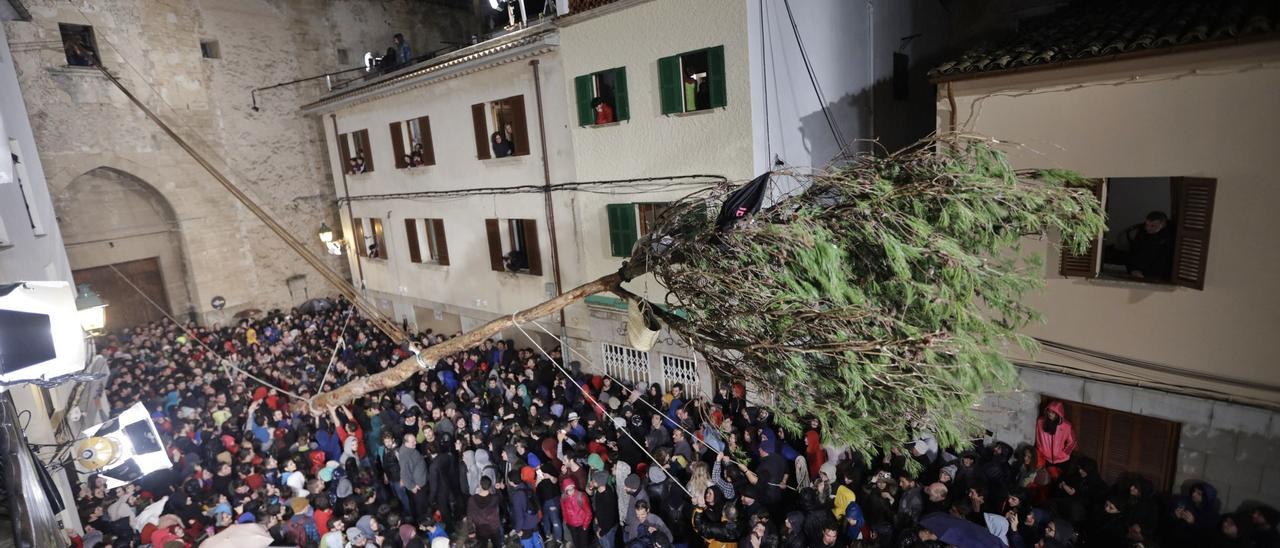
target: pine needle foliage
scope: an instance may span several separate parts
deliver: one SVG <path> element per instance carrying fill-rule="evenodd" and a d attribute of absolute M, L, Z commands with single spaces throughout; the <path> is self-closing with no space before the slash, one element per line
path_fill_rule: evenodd
<path fill-rule="evenodd" d="M 715 371 L 777 395 L 773 413 L 782 426 L 797 432 L 807 417 L 817 417 L 828 440 L 869 452 L 901 446 L 923 432 L 932 432 L 943 446 L 963 446 L 979 431 L 973 408 L 985 390 L 1009 387 L 1017 375 L 1002 351 L 1013 342 L 1033 351 L 1034 342 L 1016 331 L 1039 317 L 1022 298 L 1042 285 L 1041 258 L 1020 248 L 1024 237 L 1056 233 L 1073 250 L 1081 253 L 1104 227 L 1100 206 L 1079 175 L 1064 170 L 1016 171 L 991 140 L 955 135 L 935 138 L 890 156 L 861 155 L 848 164 L 805 177 L 801 189 L 727 231 L 716 231 L 711 219 L 729 190 L 722 189 L 690 196 L 674 204 L 634 249 L 631 264 L 640 264 L 668 289 L 667 306 L 684 310 L 685 316 L 663 315 L 669 326 L 688 338 Z"/>

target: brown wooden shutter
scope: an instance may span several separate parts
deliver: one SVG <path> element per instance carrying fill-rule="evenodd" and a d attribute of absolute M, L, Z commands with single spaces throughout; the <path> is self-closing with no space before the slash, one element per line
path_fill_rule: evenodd
<path fill-rule="evenodd" d="M 530 151 L 526 116 L 523 95 L 517 95 L 503 100 L 508 105 L 513 129 L 515 143 L 515 147 L 514 155 L 528 155 Z"/>
<path fill-rule="evenodd" d="M 521 221 L 521 229 L 523 233 L 526 249 L 525 251 L 528 264 L 529 274 L 542 276 L 542 264 L 540 254 L 540 250 L 536 225 L 536 220 L 530 219 L 525 219 Z"/>
<path fill-rule="evenodd" d="M 484 103 L 472 104 L 471 110 L 472 114 L 474 135 L 477 152 L 477 157 L 482 160 L 491 158 Z"/>
<path fill-rule="evenodd" d="M 1216 180 L 1208 178 L 1180 177 L 1173 180 L 1175 192 L 1175 203 L 1178 210 L 1175 215 L 1176 229 L 1173 263 L 1173 280 L 1175 284 L 1203 291 L 1209 246 L 1209 241 L 1216 190 Z"/>
<path fill-rule="evenodd" d="M 425 165 L 435 165 L 435 158 L 430 126 L 430 121 L 428 115 L 418 119 L 420 137 L 423 148 L 423 160 Z"/>
<path fill-rule="evenodd" d="M 364 224 L 362 219 L 358 218 L 352 218 L 353 235 L 354 239 L 353 244 L 356 249 L 358 255 L 362 257 L 368 257 L 368 248 L 365 242 Z"/>
<path fill-rule="evenodd" d="M 343 173 L 349 173 L 350 167 L 350 154 L 348 134 L 344 134 L 337 135 L 340 159 L 342 164 L 341 169 Z"/>
<path fill-rule="evenodd" d="M 357 132 L 356 133 L 357 142 L 362 150 L 365 161 L 365 171 L 370 172 L 374 171 L 374 160 L 368 130 L 364 129 Z"/>
<path fill-rule="evenodd" d="M 434 239 L 436 244 L 437 260 L 438 264 L 443 265 L 449 265 L 449 260 L 447 243 L 444 225 L 442 219 L 432 219 L 428 228 L 434 231 Z"/>
<path fill-rule="evenodd" d="M 411 262 L 416 263 L 421 263 L 422 259 L 419 244 L 418 234 L 416 228 L 417 220 L 408 217 L 404 222 L 409 250 Z"/>
<path fill-rule="evenodd" d="M 403 169 L 409 167 L 403 158 L 406 154 L 401 122 L 393 122 L 389 124 L 391 136 L 396 169 Z"/>
<path fill-rule="evenodd" d="M 1077 441 L 1076 457 L 1085 456 L 1092 458 L 1098 463 L 1102 479 L 1108 483 L 1113 483 L 1126 474 L 1139 474 L 1149 479 L 1161 490 L 1168 490 L 1173 483 L 1181 424 L 1174 422 L 1081 403 L 1064 401 L 1066 419 L 1071 422 Z M 1041 409 L 1054 398 L 1042 397 Z"/>
<path fill-rule="evenodd" d="M 506 270 L 503 263 L 503 253 L 498 219 L 486 219 L 485 222 L 490 260 L 492 270 L 501 272 Z"/>
<path fill-rule="evenodd" d="M 1098 275 L 1098 258 L 1100 250 L 1099 243 L 1102 235 L 1098 234 L 1083 255 L 1075 255 L 1064 245 L 1061 251 L 1060 275 L 1067 277 L 1081 277 L 1092 278 Z M 1092 189 L 1095 196 L 1101 203 L 1105 179 L 1094 179 Z"/>
<path fill-rule="evenodd" d="M 374 234 L 374 238 L 378 249 L 380 259 L 389 259 L 389 250 L 386 245 L 385 241 L 383 224 L 381 219 L 371 219 L 371 223 Z"/>

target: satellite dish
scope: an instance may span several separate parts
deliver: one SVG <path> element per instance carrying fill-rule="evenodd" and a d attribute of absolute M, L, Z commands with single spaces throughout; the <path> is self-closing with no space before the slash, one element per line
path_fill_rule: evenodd
<path fill-rule="evenodd" d="M 370 52 L 366 52 L 364 56 L 364 63 L 367 71 L 371 71 L 374 67 L 375 61 L 373 54 Z"/>

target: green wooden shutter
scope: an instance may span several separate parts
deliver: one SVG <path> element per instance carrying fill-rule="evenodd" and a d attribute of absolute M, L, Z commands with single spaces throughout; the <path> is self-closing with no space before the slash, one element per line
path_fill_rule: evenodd
<path fill-rule="evenodd" d="M 727 106 L 727 87 L 725 70 L 724 47 L 718 46 L 707 50 L 708 64 L 708 75 L 710 90 L 710 104 L 712 108 Z"/>
<path fill-rule="evenodd" d="M 592 75 L 577 76 L 574 80 L 578 116 L 580 127 L 594 124 L 594 113 L 591 104 L 594 94 L 593 78 Z"/>
<path fill-rule="evenodd" d="M 635 207 L 632 203 L 607 205 L 607 209 L 611 251 L 611 255 L 615 257 L 629 257 L 634 244 L 638 237 Z"/>
<path fill-rule="evenodd" d="M 681 86 L 680 61 L 679 56 L 673 56 L 658 59 L 661 110 L 663 115 L 684 112 Z"/>
<path fill-rule="evenodd" d="M 615 87 L 614 91 L 615 99 L 615 113 L 617 121 L 629 120 L 629 105 L 628 101 L 626 73 L 625 67 L 614 69 L 615 75 L 614 83 Z"/>

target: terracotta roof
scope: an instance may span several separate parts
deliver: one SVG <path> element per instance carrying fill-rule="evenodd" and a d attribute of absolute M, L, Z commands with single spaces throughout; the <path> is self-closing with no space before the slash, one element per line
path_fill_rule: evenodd
<path fill-rule="evenodd" d="M 972 74 L 1050 65 L 1078 60 L 1104 58 L 1134 52 L 1154 53 L 1179 46 L 1280 36 L 1280 0 L 1097 0 L 1072 3 L 1050 14 L 1020 22 L 1016 31 L 1001 38 L 978 45 L 930 71 L 930 77 L 945 80 Z"/>

